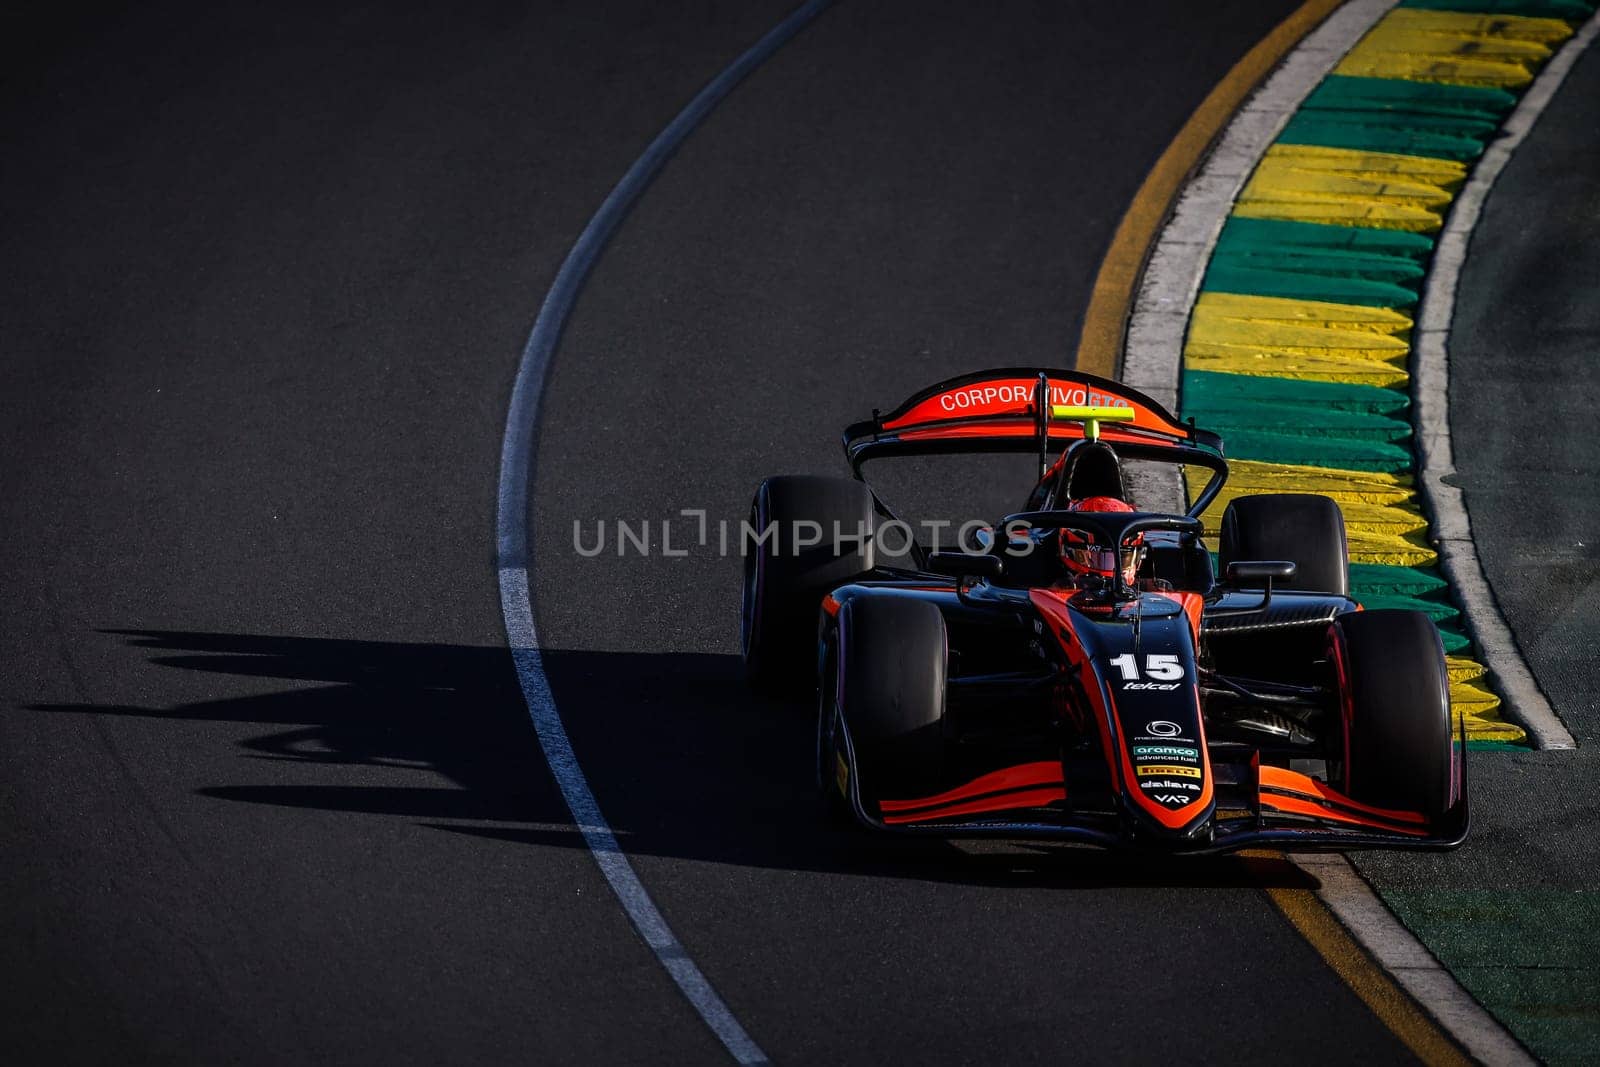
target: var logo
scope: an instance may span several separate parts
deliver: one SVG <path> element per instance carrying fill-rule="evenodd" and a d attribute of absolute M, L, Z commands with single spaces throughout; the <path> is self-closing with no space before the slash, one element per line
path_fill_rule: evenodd
<path fill-rule="evenodd" d="M 1151 794 L 1157 802 L 1164 804 L 1182 804 L 1187 802 L 1188 798 L 1180 794 L 1160 793 Z"/>

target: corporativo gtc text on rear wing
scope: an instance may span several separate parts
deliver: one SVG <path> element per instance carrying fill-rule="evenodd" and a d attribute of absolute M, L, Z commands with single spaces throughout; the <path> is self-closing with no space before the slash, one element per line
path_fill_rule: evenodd
<path fill-rule="evenodd" d="M 871 419 L 849 425 L 842 436 L 845 455 L 858 479 L 867 460 L 883 457 L 963 453 L 1038 453 L 1042 478 L 1052 446 L 1059 451 L 1088 436 L 1109 443 L 1125 458 L 1202 465 L 1213 474 L 1188 511 L 1198 516 L 1220 491 L 1227 472 L 1220 436 L 1178 419 L 1153 399 L 1121 383 L 1085 373 L 1045 368 L 1009 368 L 978 372 L 945 380 L 917 393 L 887 414 L 875 410 Z M 1096 419 L 1092 410 L 1104 410 L 1105 416 Z"/>

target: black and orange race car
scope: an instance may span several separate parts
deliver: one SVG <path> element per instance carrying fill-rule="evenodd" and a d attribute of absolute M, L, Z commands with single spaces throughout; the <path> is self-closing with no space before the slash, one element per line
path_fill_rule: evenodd
<path fill-rule="evenodd" d="M 780 476 L 766 479 L 755 494 L 747 539 L 742 619 L 743 654 L 755 684 L 817 691 L 817 783 L 832 813 L 883 831 L 1057 838 L 1105 846 L 1206 853 L 1252 846 L 1451 848 L 1468 832 L 1463 735 L 1452 727 L 1443 645 L 1428 615 L 1414 611 L 1365 610 L 1348 595 L 1347 547 L 1341 509 L 1327 497 L 1289 494 L 1236 497 L 1223 513 L 1215 563 L 1198 517 L 1218 495 L 1228 474 L 1220 437 L 1177 419 L 1148 397 L 1111 380 L 1060 370 L 1004 369 L 944 381 L 844 432 L 844 451 L 855 477 Z M 920 546 L 862 477 L 868 459 L 956 453 L 1037 452 L 1039 476 L 1019 513 L 973 527 L 953 552 Z M 1134 510 L 1123 474 L 1130 462 L 1180 465 L 1210 476 L 1183 515 Z M 885 551 L 893 525 L 903 552 Z"/>

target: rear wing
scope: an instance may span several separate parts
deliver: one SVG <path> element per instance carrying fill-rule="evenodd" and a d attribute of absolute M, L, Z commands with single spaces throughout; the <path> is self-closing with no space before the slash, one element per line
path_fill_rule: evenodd
<path fill-rule="evenodd" d="M 897 456 L 984 452 L 1038 453 L 1042 472 L 1051 448 L 1061 449 L 1085 437 L 1109 443 L 1128 458 L 1195 464 L 1211 469 L 1215 475 L 1189 511 L 1197 515 L 1219 491 L 1227 470 L 1220 436 L 1180 420 L 1151 398 L 1119 382 L 1076 371 L 1034 368 L 1010 368 L 979 372 L 949 379 L 919 392 L 885 415 L 875 409 L 872 419 L 850 425 L 843 434 L 843 449 L 856 477 L 863 480 L 862 467 L 869 459 Z M 1106 409 L 1099 417 L 1090 409 Z"/>

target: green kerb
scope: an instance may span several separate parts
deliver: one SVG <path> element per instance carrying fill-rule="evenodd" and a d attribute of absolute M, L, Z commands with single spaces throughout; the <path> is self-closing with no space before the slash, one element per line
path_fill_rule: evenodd
<path fill-rule="evenodd" d="M 1469 161 L 1480 155 L 1506 112 L 1516 103 L 1513 95 L 1499 90 L 1395 79 L 1336 76 L 1328 77 L 1306 100 L 1279 136 L 1278 143 L 1319 146 Z"/>
<path fill-rule="evenodd" d="M 1268 377 L 1192 371 L 1184 373 L 1182 411 L 1202 426 L 1223 434 L 1228 458 L 1352 470 L 1399 472 L 1409 470 L 1412 460 L 1409 444 L 1412 429 L 1406 417 L 1408 399 L 1397 390 L 1344 383 L 1311 382 Z"/>
<path fill-rule="evenodd" d="M 1433 241 L 1417 234 L 1270 220 L 1232 218 L 1224 225 L 1202 284 L 1202 290 L 1382 307 L 1409 307 L 1415 304 Z"/>

